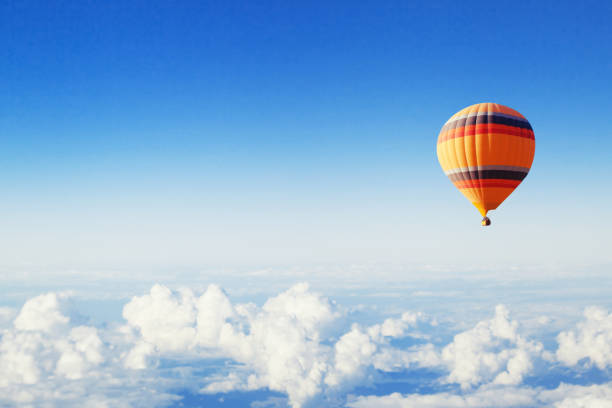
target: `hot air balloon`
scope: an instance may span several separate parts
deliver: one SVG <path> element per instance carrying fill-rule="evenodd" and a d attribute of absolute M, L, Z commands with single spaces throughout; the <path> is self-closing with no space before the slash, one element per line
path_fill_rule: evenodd
<path fill-rule="evenodd" d="M 535 139 L 533 130 L 526 118 L 514 109 L 495 103 L 479 103 L 465 108 L 453 115 L 444 125 L 439 134 L 437 144 L 437 156 L 442 169 L 457 188 L 467 197 L 483 216 L 482 226 L 490 226 L 490 220 L 487 216 L 488 211 L 496 209 L 515 189 L 527 175 L 533 162 L 535 150 Z"/>

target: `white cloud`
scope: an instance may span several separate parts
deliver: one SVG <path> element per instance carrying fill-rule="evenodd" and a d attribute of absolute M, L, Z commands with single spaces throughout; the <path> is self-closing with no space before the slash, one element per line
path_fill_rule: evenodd
<path fill-rule="evenodd" d="M 55 373 L 62 375 L 70 379 L 80 379 L 88 372 L 91 367 L 96 366 L 104 361 L 102 354 L 103 343 L 98 336 L 97 329 L 93 327 L 79 326 L 71 329 L 67 339 L 59 339 L 54 342 L 55 348 L 61 353 L 56 365 Z"/>
<path fill-rule="evenodd" d="M 293 406 L 298 407 L 322 391 L 320 387 L 322 377 L 327 368 L 326 364 L 328 348 L 320 343 L 320 334 L 327 324 L 334 320 L 336 313 L 328 300 L 316 294 L 309 292 L 307 285 L 300 284 L 268 300 L 260 310 L 244 308 L 242 312 L 247 321 L 245 331 L 241 330 L 239 325 L 226 323 L 220 332 L 219 347 L 237 361 L 246 365 L 253 370 L 248 379 L 248 388 L 268 387 L 273 390 L 287 393 Z"/>
<path fill-rule="evenodd" d="M 197 342 L 204 347 L 218 347 L 223 329 L 226 324 L 226 320 L 234 316 L 235 312 L 230 301 L 221 288 L 216 285 L 209 285 L 206 291 L 197 301 Z M 225 330 L 230 329 L 227 326 Z"/>
<path fill-rule="evenodd" d="M 245 385 L 240 377 L 235 373 L 230 373 L 227 377 L 221 378 L 216 379 L 208 384 L 200 390 L 202 393 L 209 394 L 223 393 L 231 391 L 238 390 L 246 389 L 246 385 Z"/>
<path fill-rule="evenodd" d="M 328 373 L 325 379 L 325 383 L 330 386 L 339 386 L 345 382 L 353 382 L 360 379 L 366 375 L 365 369 L 372 364 L 373 355 L 377 352 L 377 345 L 372 339 L 370 335 L 355 324 L 351 329 L 351 331 L 343 335 L 334 346 L 334 358 L 332 370 Z"/>
<path fill-rule="evenodd" d="M 0 344 L 0 386 L 9 386 L 15 384 L 35 384 L 43 377 L 55 374 L 73 379 L 80 378 L 88 367 L 100 364 L 103 360 L 101 353 L 101 342 L 97 335 L 97 330 L 92 327 L 77 327 L 71 328 L 69 324 L 70 318 L 64 314 L 66 309 L 66 296 L 50 293 L 33 298 L 26 302 L 13 322 L 13 328 L 4 330 Z"/>
<path fill-rule="evenodd" d="M 51 293 L 32 298 L 19 310 L 5 308 L 0 343 L 0 405 L 92 406 L 109 407 L 160 406 L 180 398 L 166 390 L 181 388 L 208 394 L 266 389 L 286 394 L 291 407 L 339 405 L 353 387 L 374 384 L 384 372 L 409 372 L 415 368 L 433 368 L 439 380 L 428 385 L 445 387 L 446 392 L 428 395 L 419 394 L 357 397 L 349 406 L 486 407 L 490 406 L 605 407 L 612 395 L 611 385 L 586 386 L 564 385 L 549 391 L 520 386 L 539 358 L 542 364 L 550 363 L 540 342 L 524 338 L 518 321 L 510 319 L 506 306 L 497 306 L 493 317 L 477 323 L 470 329 L 455 335 L 450 344 L 442 345 L 434 330 L 435 320 L 420 313 L 407 312 L 371 325 L 355 323 L 344 330 L 347 315 L 331 301 L 302 283 L 293 286 L 258 306 L 252 303 L 234 304 L 219 286 L 210 285 L 201 294 L 189 289 L 172 290 L 162 285 L 155 285 L 145 294 L 133 297 L 123 308 L 124 324 L 94 327 L 71 312 L 69 295 Z M 600 367 L 609 367 L 611 316 L 601 309 L 590 308 L 585 311 L 585 320 L 574 329 L 559 334 L 558 360 L 572 366 L 585 357 Z M 195 368 L 197 364 L 208 364 L 209 358 L 227 362 L 201 376 Z M 462 391 L 454 394 L 448 382 L 460 384 Z M 168 366 L 167 361 L 181 362 L 179 367 Z M 407 336 L 410 346 L 399 346 Z"/>
<path fill-rule="evenodd" d="M 612 363 L 612 315 L 605 310 L 597 307 L 590 307 L 584 310 L 585 320 L 578 323 L 577 328 L 573 330 L 561 332 L 557 338 L 559 345 L 556 355 L 558 360 L 564 364 L 570 366 L 576 365 L 581 360 L 586 358 L 590 363 L 595 364 L 599 369 L 604 369 Z"/>
<path fill-rule="evenodd" d="M 124 315 L 129 326 L 142 336 L 134 341 L 134 346 L 124 357 L 125 367 L 145 369 L 152 356 L 180 352 L 229 357 L 246 368 L 238 375 L 233 373 L 226 377 L 214 377 L 201 391 L 205 393 L 234 390 L 247 390 L 265 388 L 286 393 L 292 406 L 298 407 L 318 396 L 329 392 L 335 392 L 363 381 L 369 372 L 375 369 L 387 371 L 400 369 L 411 364 L 439 362 L 432 347 L 415 347 L 409 350 L 397 350 L 387 345 L 389 338 L 405 336 L 408 329 L 425 318 L 420 314 L 407 312 L 397 319 L 387 319 L 381 324 L 363 328 L 356 325 L 333 344 L 325 342 L 333 332 L 333 324 L 342 315 L 329 300 L 311 291 L 307 284 L 301 283 L 269 299 L 259 308 L 252 304 L 232 304 L 219 286 L 211 285 L 199 298 L 187 289 L 176 294 L 156 284 L 148 295 L 133 298 L 124 308 Z"/>
<path fill-rule="evenodd" d="M 431 344 L 416 346 L 405 349 L 394 348 L 389 345 L 389 339 L 405 337 L 407 330 L 426 318 L 420 313 L 404 312 L 400 319 L 388 318 L 382 323 L 363 328 L 359 324 L 354 324 L 349 332 L 341 336 L 334 346 L 334 361 L 325 378 L 325 382 L 329 387 L 349 388 L 364 381 L 373 369 L 384 371 L 397 371 L 412 366 L 429 367 L 439 365 L 441 360 Z"/>
<path fill-rule="evenodd" d="M 123 309 L 123 317 L 134 327 L 140 330 L 142 337 L 146 342 L 155 345 L 160 352 L 175 351 L 181 351 L 190 349 L 194 346 L 196 331 L 194 327 L 196 316 L 195 295 L 189 290 L 182 290 L 176 296 L 167 288 L 161 285 L 154 285 L 147 295 L 134 297 Z"/>
<path fill-rule="evenodd" d="M 27 300 L 9 327 L 1 331 L 0 348 L 0 406 L 24 406 L 75 407 L 85 406 L 98 407 L 130 407 L 136 401 L 147 401 L 152 405 L 175 398 L 171 395 L 153 390 L 143 391 L 142 384 L 132 378 L 117 364 L 118 358 L 113 353 L 122 350 L 122 344 L 105 345 L 97 328 L 78 324 L 68 316 L 68 295 L 49 293 Z"/>
<path fill-rule="evenodd" d="M 65 306 L 62 302 L 67 296 L 54 293 L 47 294 L 38 296 L 26 302 L 22 308 L 19 314 L 14 321 L 14 325 L 17 330 L 28 331 L 33 331 L 50 332 L 56 329 L 60 329 L 67 325 L 69 318 L 63 314 Z"/>
<path fill-rule="evenodd" d="M 540 398 L 544 403 L 551 404 L 556 408 L 612 408 L 612 383 L 599 385 L 583 386 L 564 384 L 553 390 L 548 390 L 540 392 Z"/>
<path fill-rule="evenodd" d="M 556 389 L 548 390 L 537 388 L 510 386 L 488 385 L 460 394 L 445 392 L 425 395 L 419 394 L 413 394 L 403 395 L 396 393 L 384 396 L 366 396 L 356 397 L 346 405 L 352 408 L 461 408 L 517 407 L 582 408 L 612 408 L 612 383 L 600 385 L 584 386 L 561 384 Z"/>
<path fill-rule="evenodd" d="M 418 322 L 427 320 L 423 314 L 419 312 L 415 313 L 411 312 L 404 312 L 399 319 L 393 318 L 387 318 L 382 324 L 373 326 L 368 329 L 368 331 L 371 337 L 376 339 L 380 339 L 384 337 L 393 338 L 401 337 L 405 336 L 408 329 L 415 326 Z"/>
<path fill-rule="evenodd" d="M 543 348 L 540 343 L 526 340 L 517 332 L 518 322 L 509 320 L 509 313 L 505 306 L 499 304 L 495 310 L 495 315 L 492 319 L 480 322 L 473 328 L 455 336 L 453 342 L 445 347 L 442 352 L 442 358 L 449 369 L 448 381 L 460 384 L 463 389 L 490 382 L 508 385 L 521 383 L 523 377 L 532 367 L 532 358 L 542 353 Z"/>
<path fill-rule="evenodd" d="M 537 404 L 536 395 L 536 391 L 528 388 L 484 387 L 468 394 L 460 395 L 447 392 L 427 395 L 413 394 L 404 396 L 398 393 L 394 393 L 386 396 L 372 396 L 360 397 L 348 404 L 349 407 L 356 408 L 384 408 L 388 407 L 401 408 L 458 408 L 523 407 L 534 406 Z"/>
<path fill-rule="evenodd" d="M 148 295 L 136 297 L 125 306 L 124 315 L 129 325 L 141 333 L 142 338 L 125 357 L 125 366 L 133 368 L 145 368 L 147 359 L 152 353 L 162 354 L 166 352 L 198 352 L 204 355 L 227 356 L 249 368 L 246 378 L 240 379 L 234 376 L 217 380 L 203 388 L 202 392 L 237 389 L 253 389 L 267 387 L 272 390 L 287 393 L 292 404 L 297 407 L 321 392 L 322 378 L 327 369 L 329 347 L 321 344 L 321 335 L 326 327 L 339 316 L 328 299 L 310 292 L 307 284 L 298 284 L 275 297 L 270 298 L 260 309 L 250 304 L 233 306 L 223 291 L 217 285 L 211 285 L 198 299 L 190 290 L 183 290 L 177 296 L 161 285 L 154 286 Z"/>
<path fill-rule="evenodd" d="M 433 344 L 429 343 L 424 345 L 413 346 L 406 349 L 401 349 L 390 347 L 383 347 L 374 357 L 372 363 L 373 367 L 379 370 L 387 372 L 398 371 L 408 368 L 421 367 L 436 367 L 442 365 L 440 355 Z"/>

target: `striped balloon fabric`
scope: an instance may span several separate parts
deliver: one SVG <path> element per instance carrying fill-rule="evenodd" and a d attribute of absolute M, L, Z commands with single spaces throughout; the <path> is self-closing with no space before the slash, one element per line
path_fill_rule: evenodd
<path fill-rule="evenodd" d="M 489 210 L 495 209 L 507 198 L 526 176 L 533 161 L 535 150 L 535 139 L 533 130 L 527 119 L 514 109 L 495 103 L 480 103 L 465 108 L 453 115 L 441 129 L 437 144 L 437 153 L 440 164 L 443 170 L 457 188 L 468 198 L 485 218 Z"/>

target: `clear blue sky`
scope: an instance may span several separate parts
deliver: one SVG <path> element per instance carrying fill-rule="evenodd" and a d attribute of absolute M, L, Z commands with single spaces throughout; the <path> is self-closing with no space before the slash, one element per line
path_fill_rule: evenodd
<path fill-rule="evenodd" d="M 604 264 L 612 261 L 609 249 L 612 159 L 611 142 L 612 3 L 606 2 L 404 2 L 200 2 L 125 1 L 83 2 L 8 0 L 0 5 L 0 212 L 0 257 L 5 267 L 22 266 L 64 268 L 156 266 L 257 265 L 332 262 L 412 262 L 424 264 Z M 440 127 L 454 112 L 470 104 L 489 101 L 505 104 L 525 114 L 536 132 L 536 155 L 532 171 L 515 193 L 492 215 L 494 226 L 483 232 L 477 212 L 446 179 L 436 162 L 435 143 Z"/>

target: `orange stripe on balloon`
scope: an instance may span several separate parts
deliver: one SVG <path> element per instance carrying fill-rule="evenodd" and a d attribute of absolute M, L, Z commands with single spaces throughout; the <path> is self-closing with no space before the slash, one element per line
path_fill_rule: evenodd
<path fill-rule="evenodd" d="M 519 117 L 525 119 L 525 117 L 519 112 L 509 107 L 500 104 L 494 103 L 481 103 L 469 106 L 461 110 L 452 116 L 450 120 L 456 117 L 464 115 L 470 113 L 479 111 L 484 112 L 503 113 Z"/>

